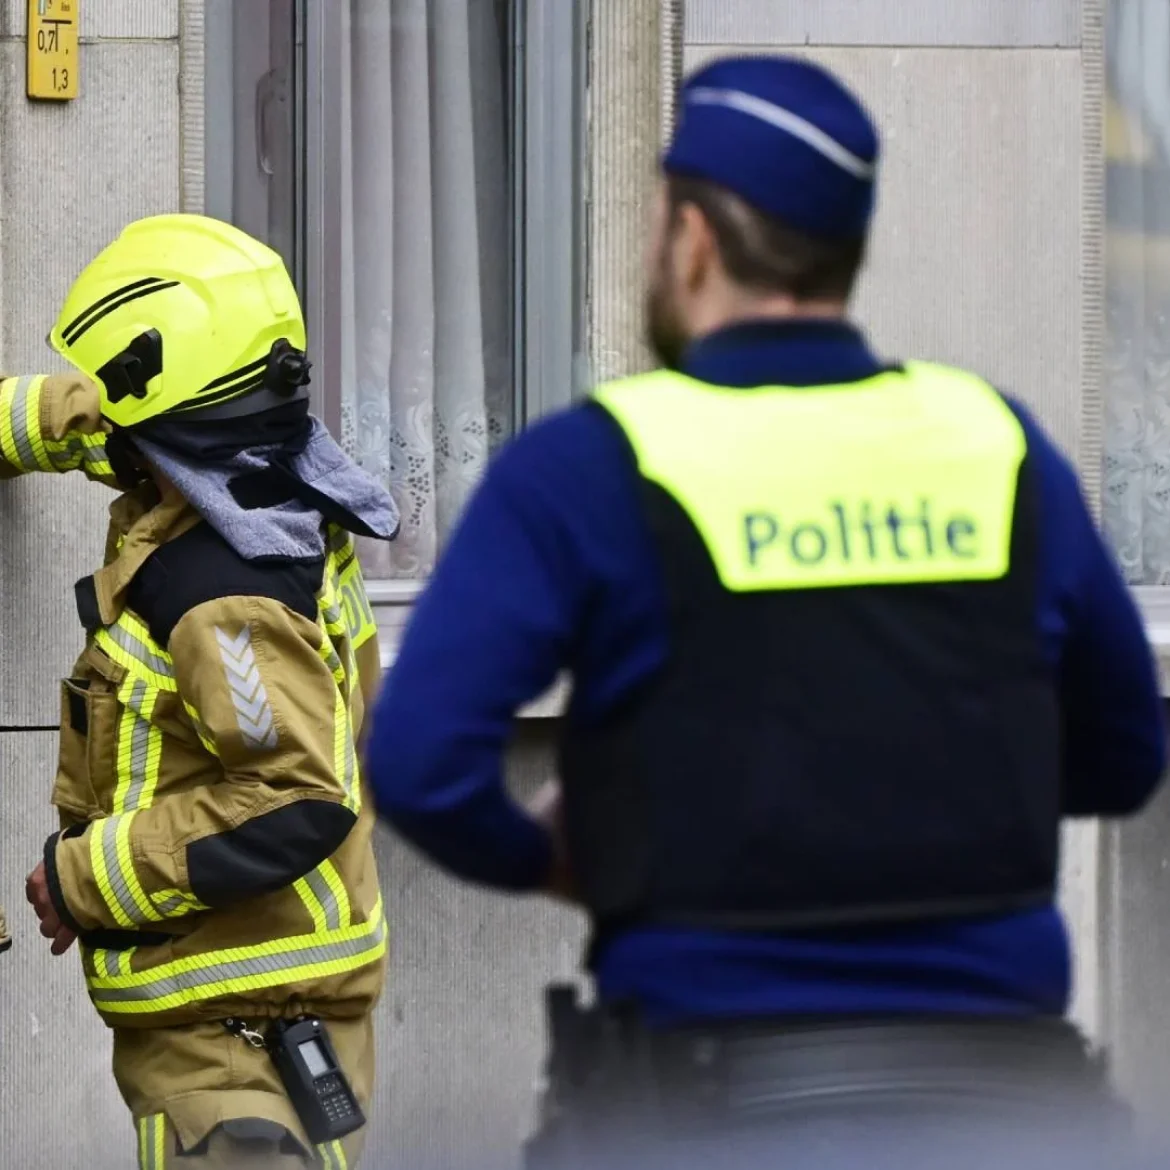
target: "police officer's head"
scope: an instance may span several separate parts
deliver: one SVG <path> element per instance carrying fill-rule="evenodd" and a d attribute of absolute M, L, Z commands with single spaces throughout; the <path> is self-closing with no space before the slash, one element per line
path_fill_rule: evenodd
<path fill-rule="evenodd" d="M 842 312 L 862 263 L 874 194 L 879 135 L 862 104 L 834 76 L 809 61 L 783 55 L 720 59 L 690 76 L 681 92 L 678 128 L 663 160 L 664 181 L 650 244 L 647 324 L 650 344 L 663 364 L 676 366 L 690 340 L 739 319 L 788 315 L 823 316 Z"/>

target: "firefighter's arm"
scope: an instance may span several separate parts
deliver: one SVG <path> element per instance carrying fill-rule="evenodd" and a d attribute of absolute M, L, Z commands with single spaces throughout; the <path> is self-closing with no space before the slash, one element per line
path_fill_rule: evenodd
<path fill-rule="evenodd" d="M 107 426 L 102 419 L 100 394 L 97 385 L 82 376 L 71 375 L 0 376 L 0 479 L 7 479 L 31 472 L 63 472 L 79 469 L 90 478 L 111 486 L 117 485 L 106 451 Z"/>
<path fill-rule="evenodd" d="M 223 779 L 184 793 L 166 796 L 147 809 L 90 823 L 78 834 L 50 838 L 45 857 L 49 887 L 62 922 L 86 932 L 105 927 L 149 929 L 165 919 L 237 902 L 289 886 L 310 873 L 335 852 L 356 822 L 360 793 L 348 712 L 321 651 L 323 634 L 316 623 L 269 598 L 236 596 L 207 602 L 188 612 L 176 625 L 169 642 L 179 692 L 204 745 L 222 765 Z"/>

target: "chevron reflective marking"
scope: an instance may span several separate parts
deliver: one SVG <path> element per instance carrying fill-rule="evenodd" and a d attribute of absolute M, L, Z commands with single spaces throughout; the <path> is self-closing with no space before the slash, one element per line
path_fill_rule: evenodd
<path fill-rule="evenodd" d="M 218 626 L 215 632 L 239 728 L 246 745 L 258 750 L 275 748 L 278 741 L 272 709 L 262 681 L 251 642 L 249 628 L 245 625 L 234 637 Z"/>

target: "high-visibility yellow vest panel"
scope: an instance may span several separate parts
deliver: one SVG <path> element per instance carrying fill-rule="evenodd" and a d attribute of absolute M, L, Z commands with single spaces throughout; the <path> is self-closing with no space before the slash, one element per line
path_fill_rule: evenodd
<path fill-rule="evenodd" d="M 995 389 L 970 373 L 928 363 L 909 363 L 902 369 L 846 386 L 721 388 L 663 371 L 600 387 L 595 397 L 621 425 L 633 447 L 642 475 L 668 492 L 686 512 L 706 543 L 724 587 L 736 592 L 996 579 L 1007 573 L 1017 478 L 1027 448 L 1022 426 Z"/>

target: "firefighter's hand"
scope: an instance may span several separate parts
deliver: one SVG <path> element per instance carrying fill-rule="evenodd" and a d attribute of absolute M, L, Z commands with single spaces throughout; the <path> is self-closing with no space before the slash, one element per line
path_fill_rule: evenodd
<path fill-rule="evenodd" d="M 26 879 L 26 896 L 40 920 L 40 931 L 43 936 L 52 940 L 51 952 L 55 955 L 64 954 L 76 939 L 75 933 L 63 924 L 54 906 L 49 890 L 44 864 L 42 861 Z"/>

